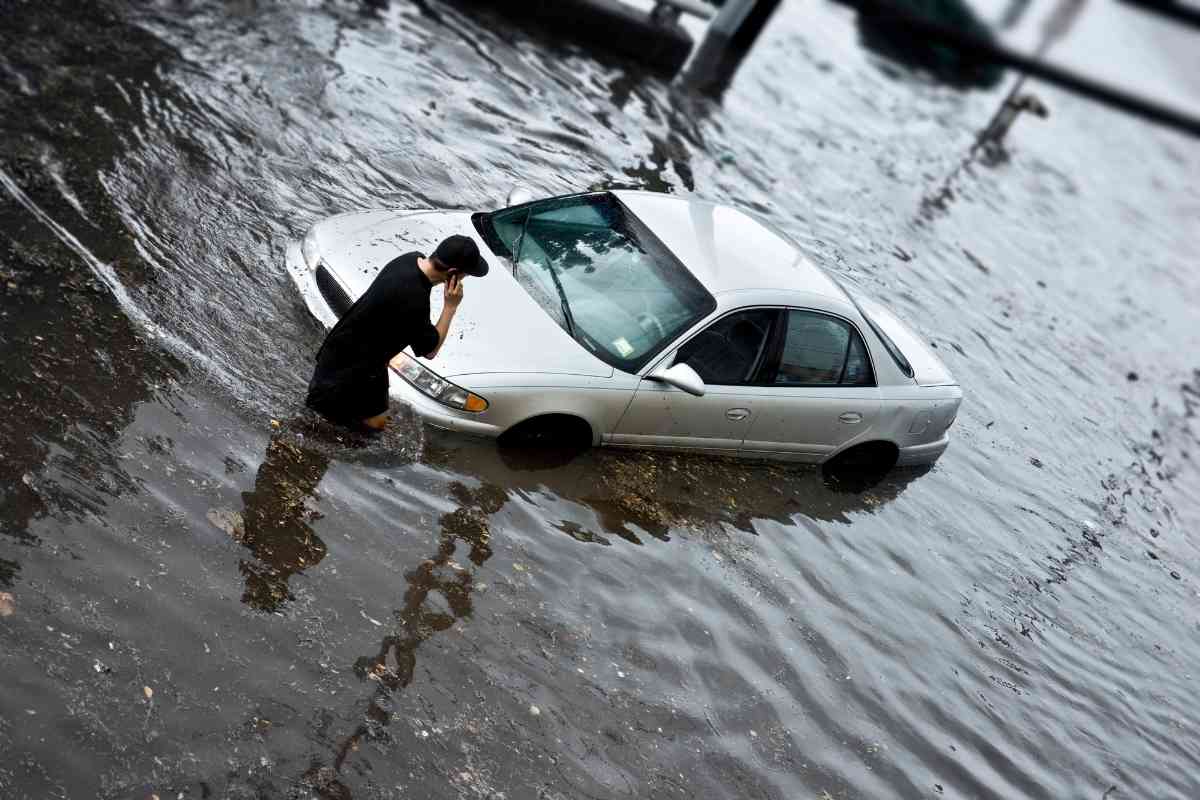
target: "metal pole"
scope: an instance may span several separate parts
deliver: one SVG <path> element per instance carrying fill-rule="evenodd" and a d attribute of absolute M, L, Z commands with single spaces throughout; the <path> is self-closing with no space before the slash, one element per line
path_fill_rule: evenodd
<path fill-rule="evenodd" d="M 742 59 L 752 46 L 781 0 L 727 0 L 708 27 L 705 36 L 686 66 L 682 78 L 683 84 L 699 89 L 719 92 L 727 86 Z"/>
<path fill-rule="evenodd" d="M 758 1 L 759 0 L 727 0 L 716 16 L 710 24 L 706 38 L 713 35 L 722 36 L 727 39 L 732 39 L 734 34 Z"/>

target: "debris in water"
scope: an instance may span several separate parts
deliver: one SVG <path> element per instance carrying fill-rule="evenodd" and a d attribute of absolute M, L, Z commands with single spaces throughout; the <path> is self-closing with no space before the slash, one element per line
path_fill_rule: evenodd
<path fill-rule="evenodd" d="M 0 618 L 11 616 L 15 611 L 15 600 L 12 594 L 4 592 L 0 592 Z"/>
<path fill-rule="evenodd" d="M 143 693 L 145 697 L 148 701 L 153 700 L 154 692 L 152 688 L 148 686 L 143 686 Z"/>
<path fill-rule="evenodd" d="M 237 541 L 242 541 L 245 534 L 245 524 L 241 513 L 228 509 L 211 509 L 205 514 L 210 523 Z"/>
<path fill-rule="evenodd" d="M 541 710 L 535 705 L 530 705 L 529 711 L 532 716 L 540 716 Z"/>

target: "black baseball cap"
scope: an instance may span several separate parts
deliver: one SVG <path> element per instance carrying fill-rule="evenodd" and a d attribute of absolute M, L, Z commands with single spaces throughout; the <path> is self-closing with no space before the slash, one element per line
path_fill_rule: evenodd
<path fill-rule="evenodd" d="M 439 244 L 432 257 L 450 269 L 458 270 L 471 276 L 482 277 L 488 273 L 489 265 L 482 257 L 474 240 L 467 236 L 461 235 L 452 235 Z"/>

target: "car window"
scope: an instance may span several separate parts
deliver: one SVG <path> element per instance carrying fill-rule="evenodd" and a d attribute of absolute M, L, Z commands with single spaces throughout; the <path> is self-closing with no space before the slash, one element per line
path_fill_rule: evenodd
<path fill-rule="evenodd" d="M 752 382 L 764 361 L 771 325 L 778 312 L 770 309 L 752 309 L 728 315 L 717 321 L 691 339 L 679 350 L 674 363 L 685 363 L 697 372 L 707 385 L 744 385 Z"/>
<path fill-rule="evenodd" d="M 601 360 L 632 373 L 715 308 L 715 299 L 657 237 L 609 192 L 544 200 L 503 210 L 478 218 L 475 223 L 494 252 L 514 261 L 514 278 L 546 312 L 581 344 Z"/>
<path fill-rule="evenodd" d="M 875 385 L 864 343 L 856 331 L 846 321 L 813 312 L 793 310 L 787 313 L 787 325 L 778 367 L 774 379 L 775 384 L 788 386 Z"/>

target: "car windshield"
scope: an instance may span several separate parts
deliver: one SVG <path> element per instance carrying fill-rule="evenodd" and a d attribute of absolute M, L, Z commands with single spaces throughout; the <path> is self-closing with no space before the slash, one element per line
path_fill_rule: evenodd
<path fill-rule="evenodd" d="M 513 262 L 515 278 L 554 320 L 593 354 L 617 368 L 633 372 L 715 308 L 715 299 L 651 231 L 612 194 L 600 193 L 539 201 L 474 217 L 481 235 L 496 254 Z"/>

